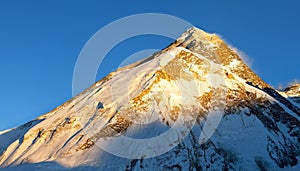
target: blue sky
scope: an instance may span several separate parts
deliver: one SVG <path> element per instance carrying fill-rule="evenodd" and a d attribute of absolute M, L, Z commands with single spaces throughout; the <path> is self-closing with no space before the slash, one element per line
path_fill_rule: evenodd
<path fill-rule="evenodd" d="M 253 70 L 267 82 L 275 86 L 284 85 L 293 80 L 300 78 L 300 42 L 300 18 L 299 1 L 261 1 L 257 0 L 247 1 L 234 0 L 220 1 L 182 1 L 166 0 L 156 1 L 150 0 L 112 1 L 61 1 L 57 0 L 47 1 L 28 1 L 2 0 L 0 4 L 0 74 L 1 78 L 0 87 L 0 130 L 17 126 L 33 119 L 40 115 L 49 111 L 72 97 L 72 76 L 76 60 L 82 48 L 92 35 L 107 24 L 123 17 L 139 13 L 161 13 L 173 15 L 188 21 L 194 25 L 209 32 L 215 32 L 223 36 L 225 40 L 245 53 L 251 58 Z M 114 48 L 99 68 L 98 79 L 116 69 L 121 60 L 132 54 L 143 49 L 156 48 L 161 49 L 170 44 L 172 40 L 164 37 L 147 35 L 136 37 L 123 42 Z"/>

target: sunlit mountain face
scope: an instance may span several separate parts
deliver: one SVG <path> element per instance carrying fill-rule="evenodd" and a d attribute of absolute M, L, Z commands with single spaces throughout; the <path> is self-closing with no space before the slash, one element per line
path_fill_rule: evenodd
<path fill-rule="evenodd" d="M 113 72 L 61 106 L 17 128 L 5 131 L 0 133 L 0 167 L 9 170 L 28 169 L 35 170 L 77 170 L 300 170 L 299 159 L 300 124 L 299 120 L 300 116 L 300 85 L 296 84 L 281 91 L 275 89 L 266 83 L 247 66 L 235 51 L 216 35 L 207 33 L 197 28 L 191 28 L 168 47 L 155 54 L 142 60 Z"/>

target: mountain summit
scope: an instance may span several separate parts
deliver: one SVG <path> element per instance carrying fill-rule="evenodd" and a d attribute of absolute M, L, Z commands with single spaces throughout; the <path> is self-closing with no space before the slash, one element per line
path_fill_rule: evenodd
<path fill-rule="evenodd" d="M 253 72 L 243 61 L 236 52 L 232 49 L 216 34 L 209 34 L 197 28 L 191 28 L 169 46 L 156 54 L 116 71 L 99 81 L 83 92 L 52 111 L 40 117 L 17 128 L 0 133 L 0 167 L 7 169 L 63 170 L 67 169 L 110 170 L 299 170 L 300 113 L 299 104 L 288 96 L 291 89 L 281 92 L 274 89 Z"/>

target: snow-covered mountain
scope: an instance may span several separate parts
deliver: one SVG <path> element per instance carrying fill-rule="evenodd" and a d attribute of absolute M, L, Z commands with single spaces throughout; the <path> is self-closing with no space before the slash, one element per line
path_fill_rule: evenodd
<path fill-rule="evenodd" d="M 249 68 L 234 50 L 230 49 L 228 45 L 215 34 L 209 34 L 197 28 L 191 28 L 168 47 L 153 55 L 133 64 L 115 71 L 72 99 L 48 113 L 17 128 L 0 133 L 0 167 L 10 170 L 28 169 L 35 170 L 182 170 L 300 170 L 300 149 L 299 145 L 300 137 L 300 110 L 297 101 L 292 101 L 299 96 L 299 84 L 297 89 L 292 87 L 281 92 L 274 89 L 266 83 Z M 154 139 L 176 127 L 183 128 L 166 138 Z M 139 146 L 133 143 L 128 145 L 125 137 L 144 142 L 144 146 Z M 108 140 L 121 138 L 120 144 Z M 178 126 L 178 120 L 183 118 L 184 122 Z M 214 116 L 221 116 L 221 120 L 214 118 Z M 123 158 L 129 155 L 137 158 Z M 159 153 L 166 149 L 166 153 Z"/>
<path fill-rule="evenodd" d="M 294 84 L 293 84 L 285 89 L 280 93 L 284 94 L 282 95 L 288 98 L 297 103 L 296 105 L 300 105 L 300 83 L 296 83 Z"/>

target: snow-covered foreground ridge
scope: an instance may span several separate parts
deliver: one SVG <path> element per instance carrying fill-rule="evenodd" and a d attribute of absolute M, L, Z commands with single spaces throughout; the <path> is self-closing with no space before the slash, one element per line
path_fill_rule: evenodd
<path fill-rule="evenodd" d="M 29 169 L 34 170 L 132 170 L 300 170 L 299 144 L 300 138 L 300 111 L 298 101 L 293 101 L 299 94 L 299 89 L 293 87 L 293 91 L 279 92 L 272 88 L 253 72 L 241 59 L 236 52 L 231 49 L 216 34 L 209 34 L 196 28 L 191 28 L 167 48 L 143 60 L 113 72 L 83 92 L 52 111 L 40 117 L 17 128 L 0 133 L 0 167 L 9 170 Z M 132 145 L 107 143 L 106 139 L 128 137 L 135 140 L 147 140 L 151 143 L 145 143 L 145 148 L 142 152 L 134 142 Z M 159 137 L 177 124 L 177 120 L 183 116 L 190 119 L 183 123 L 190 131 L 178 129 L 176 133 L 152 142 L 151 138 Z M 200 132 L 208 125 L 215 125 L 216 120 L 210 118 L 218 113 L 222 114 L 221 122 L 215 127 L 210 127 L 213 133 L 211 137 L 206 141 L 201 142 L 206 135 Z M 121 158 L 129 154 L 136 155 L 136 159 Z M 159 153 L 168 146 L 172 147 L 165 152 Z M 152 143 L 160 144 L 152 147 Z"/>

